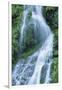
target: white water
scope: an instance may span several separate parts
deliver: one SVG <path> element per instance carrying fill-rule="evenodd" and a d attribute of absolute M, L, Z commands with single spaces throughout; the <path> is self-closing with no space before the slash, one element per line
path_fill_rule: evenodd
<path fill-rule="evenodd" d="M 19 60 L 19 61 L 16 65 L 13 71 L 12 78 L 12 84 L 15 85 L 19 85 L 23 84 L 21 85 L 28 84 L 40 84 L 40 80 L 42 80 L 41 77 L 43 77 L 43 73 L 42 72 L 46 72 L 46 74 L 44 78 L 43 84 L 44 83 L 50 83 L 51 78 L 50 77 L 51 66 L 52 62 L 52 58 L 53 44 L 53 34 L 50 29 L 48 25 L 46 23 L 44 19 L 42 14 L 42 10 L 41 6 L 27 6 L 24 11 L 23 16 L 23 24 L 21 30 L 20 44 L 21 43 L 20 45 L 23 45 L 23 41 L 26 35 L 26 31 L 25 29 L 27 26 L 26 22 L 28 13 L 31 11 L 32 13 L 32 21 L 28 21 L 29 24 L 33 21 L 34 26 L 35 30 L 35 34 L 37 35 L 36 31 L 36 27 L 38 28 L 39 36 L 40 43 L 42 43 L 42 44 L 36 52 L 31 55 L 27 57 L 27 60 L 21 59 L 23 60 Z M 45 70 L 43 71 L 43 67 L 46 67 L 46 71 Z"/>

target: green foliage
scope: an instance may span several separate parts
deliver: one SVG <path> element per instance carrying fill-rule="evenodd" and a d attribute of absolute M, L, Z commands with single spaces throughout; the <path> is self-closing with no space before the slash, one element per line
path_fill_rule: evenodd
<path fill-rule="evenodd" d="M 18 59 L 18 54 L 20 49 L 19 44 L 19 40 L 20 32 L 20 28 L 21 24 L 20 26 L 20 20 L 22 20 L 21 16 L 22 18 L 23 6 L 18 5 L 14 4 L 12 4 L 12 63 L 13 65 L 11 66 L 14 66 L 14 65 Z M 13 68 L 13 67 L 12 67 L 12 68 Z"/>
<path fill-rule="evenodd" d="M 46 5 L 43 9 L 43 14 L 46 20 L 46 21 L 51 28 L 52 31 L 54 35 L 54 39 L 53 43 L 54 41 L 53 48 L 53 59 L 52 57 L 53 61 L 51 68 L 51 79 L 52 79 L 51 83 L 57 83 L 58 81 L 58 7 L 48 7 L 50 6 L 46 7 Z"/>
<path fill-rule="evenodd" d="M 43 9 L 43 13 L 45 18 L 47 22 L 51 28 L 52 30 L 58 28 L 58 7 L 44 7 Z"/>
<path fill-rule="evenodd" d="M 53 61 L 51 69 L 51 76 L 52 80 L 51 83 L 57 83 L 58 81 L 58 32 L 57 28 L 54 32 L 54 39 L 53 52 Z"/>
<path fill-rule="evenodd" d="M 58 81 L 58 58 L 56 58 L 58 57 L 54 58 L 51 69 L 52 69 L 51 72 L 51 76 L 52 80 L 51 83 L 57 83 Z"/>

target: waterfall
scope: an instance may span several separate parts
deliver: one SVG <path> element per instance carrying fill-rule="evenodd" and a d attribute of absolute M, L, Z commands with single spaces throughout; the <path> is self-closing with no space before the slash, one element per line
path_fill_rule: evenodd
<path fill-rule="evenodd" d="M 25 28 L 30 28 L 27 26 L 31 25 L 32 22 L 34 26 L 33 29 L 34 33 L 35 31 L 34 36 L 36 36 L 36 40 L 37 39 L 40 41 L 41 45 L 37 51 L 32 54 L 33 55 L 28 56 L 26 60 L 23 59 L 19 60 L 17 64 L 16 64 L 12 74 L 12 84 L 15 85 L 29 85 L 36 84 L 40 84 L 40 82 L 46 83 L 50 83 L 51 77 L 50 78 L 51 67 L 52 61 L 52 57 L 53 53 L 52 55 L 53 49 L 53 33 L 52 33 L 50 28 L 47 24 L 42 14 L 42 9 L 44 9 L 40 6 L 24 6 L 23 19 L 23 23 L 21 29 L 20 42 L 20 46 L 23 46 L 24 44 L 25 39 L 26 35 L 26 33 L 27 29 Z M 28 20 L 28 15 L 30 11 L 32 13 L 31 18 L 31 20 Z"/>

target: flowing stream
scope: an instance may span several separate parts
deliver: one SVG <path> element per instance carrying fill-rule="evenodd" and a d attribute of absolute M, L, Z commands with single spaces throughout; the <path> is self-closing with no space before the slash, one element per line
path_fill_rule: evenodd
<path fill-rule="evenodd" d="M 20 35 L 21 33 L 20 38 L 20 46 L 22 47 L 24 44 L 25 39 L 27 30 L 26 28 L 28 28 L 29 31 L 29 27 L 33 22 L 34 27 L 33 28 L 35 38 L 38 39 L 41 44 L 38 50 L 32 54 L 33 55 L 28 56 L 26 60 L 23 59 L 19 60 L 17 64 L 16 64 L 12 74 L 12 84 L 15 85 L 30 85 L 35 84 L 46 83 L 50 83 L 51 79 L 50 73 L 51 71 L 52 58 L 53 44 L 53 32 L 52 34 L 51 30 L 48 25 L 47 25 L 45 20 L 42 14 L 42 7 L 40 6 L 24 6 L 23 19 L 23 23 L 22 25 Z M 29 13 L 30 11 L 31 13 L 31 20 L 28 19 Z"/>

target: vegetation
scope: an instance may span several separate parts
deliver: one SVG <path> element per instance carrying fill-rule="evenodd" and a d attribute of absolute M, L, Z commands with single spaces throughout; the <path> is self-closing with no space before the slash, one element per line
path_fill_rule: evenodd
<path fill-rule="evenodd" d="M 21 48 L 19 42 L 20 32 L 22 24 L 23 9 L 23 5 L 17 5 L 19 4 L 15 5 L 17 4 L 12 4 L 12 68 L 13 68 L 15 64 L 16 64 L 20 57 L 21 58 L 25 58 L 30 55 L 37 50 L 39 46 L 38 43 L 37 39 L 35 38 L 33 34 L 34 32 L 32 30 L 33 27 L 30 27 L 34 25 L 30 25 L 29 27 L 31 29 L 26 31 L 29 31 L 27 33 L 27 37 L 25 39 L 24 43 L 24 47 L 22 46 Z M 58 82 L 58 8 L 56 7 L 44 6 L 43 9 L 43 15 L 46 21 L 51 28 L 51 29 L 54 34 L 54 42 L 53 49 L 54 47 L 53 52 L 53 59 L 52 57 L 53 61 L 51 68 L 51 76 L 52 80 L 51 83 L 55 83 Z M 32 19 L 30 18 L 32 14 L 32 13 L 30 12 L 28 16 L 29 19 Z M 28 22 L 27 20 L 27 24 L 28 26 Z M 22 51 L 23 48 L 23 53 Z"/>
<path fill-rule="evenodd" d="M 23 6 L 18 5 L 14 4 L 12 6 L 12 62 L 13 66 L 12 64 L 13 68 L 15 66 L 13 65 L 17 62 L 19 50 L 20 50 L 19 43 L 20 29 L 21 24 L 20 26 L 22 20 L 22 18 L 21 20 L 23 10 Z"/>
<path fill-rule="evenodd" d="M 51 68 L 51 79 L 52 79 L 51 83 L 57 83 L 58 81 L 58 8 L 56 7 L 44 7 L 43 10 L 44 13 L 43 14 L 46 20 L 46 21 L 51 28 L 51 29 L 54 34 L 54 39 L 53 52 L 53 59 L 52 57 L 53 61 Z"/>

